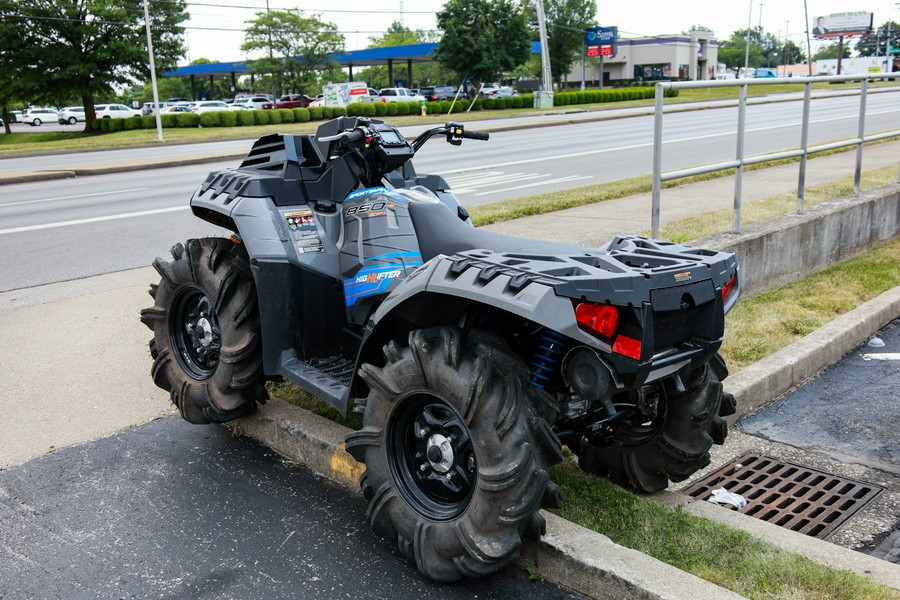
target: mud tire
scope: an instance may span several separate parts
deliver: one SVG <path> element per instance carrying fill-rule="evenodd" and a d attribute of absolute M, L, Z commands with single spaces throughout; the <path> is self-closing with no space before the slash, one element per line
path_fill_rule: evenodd
<path fill-rule="evenodd" d="M 727 424 L 723 417 L 735 413 L 735 399 L 729 394 L 723 394 L 721 380 L 728 376 L 724 363 L 717 355 L 709 364 L 702 366 L 682 394 L 671 394 L 664 398 L 665 414 L 655 428 L 655 434 L 637 444 L 628 430 L 621 430 L 614 438 L 610 447 L 582 444 L 578 450 L 579 466 L 586 472 L 607 477 L 615 483 L 639 492 L 652 493 L 666 488 L 670 482 L 681 482 L 710 463 L 709 450 L 713 444 L 723 444 L 727 435 Z"/>
<path fill-rule="evenodd" d="M 472 331 L 465 340 L 458 328 L 444 327 L 411 332 L 406 348 L 392 342 L 384 347 L 385 367 L 364 364 L 360 371 L 371 392 L 356 404 L 363 417 L 363 429 L 347 436 L 347 450 L 367 467 L 359 482 L 368 504 L 367 520 L 376 533 L 395 544 L 428 577 L 441 582 L 490 575 L 517 559 L 523 536 L 536 539 L 545 532 L 544 520 L 537 511 L 543 505 L 560 506 L 560 489 L 548 479 L 547 468 L 562 459 L 561 446 L 545 418 L 547 402 L 543 391 L 527 387 L 528 369 L 497 335 Z M 443 488 L 429 447 L 433 434 L 453 440 L 453 475 L 460 492 Z M 422 423 L 428 422 L 428 435 L 420 435 Z"/>
<path fill-rule="evenodd" d="M 258 403 L 264 403 L 267 397 L 262 366 L 262 349 L 256 291 L 246 253 L 240 245 L 223 238 L 190 239 L 172 248 L 173 261 L 155 260 L 153 265 L 161 277 L 160 283 L 151 287 L 150 293 L 155 305 L 141 311 L 141 320 L 155 333 L 149 347 L 153 363 L 151 374 L 156 385 L 169 392 L 172 401 L 186 420 L 193 423 L 216 423 L 228 421 L 255 412 Z M 196 353 L 192 346 L 200 348 Z"/>

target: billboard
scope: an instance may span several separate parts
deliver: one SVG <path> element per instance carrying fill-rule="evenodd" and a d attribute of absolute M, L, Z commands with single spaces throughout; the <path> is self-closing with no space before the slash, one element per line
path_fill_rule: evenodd
<path fill-rule="evenodd" d="M 847 12 L 815 17 L 812 34 L 818 39 L 834 38 L 839 36 L 864 35 L 872 30 L 873 14 L 868 12 Z"/>
<path fill-rule="evenodd" d="M 585 41 L 588 57 L 611 57 L 616 54 L 617 36 L 617 27 L 594 27 L 585 30 Z"/>

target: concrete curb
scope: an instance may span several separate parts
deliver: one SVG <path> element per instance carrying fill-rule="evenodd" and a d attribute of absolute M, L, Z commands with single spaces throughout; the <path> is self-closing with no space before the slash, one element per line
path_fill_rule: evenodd
<path fill-rule="evenodd" d="M 607 537 L 543 511 L 547 524 L 547 534 L 537 543 L 528 543 L 523 546 L 520 564 L 535 567 L 542 576 L 576 592 L 595 598 L 684 598 L 687 589 L 693 598 L 729 598 L 741 596 L 636 551 L 615 544 Z M 755 398 L 769 401 L 825 368 L 900 315 L 900 287 L 896 287 L 824 326 L 809 336 L 727 379 L 726 388 L 737 396 L 739 408 L 744 403 L 762 406 Z M 350 429 L 278 399 L 273 399 L 255 415 L 228 424 L 236 434 L 250 436 L 290 459 L 305 465 L 318 474 L 359 493 L 357 479 L 364 469 L 344 449 L 344 438 Z M 894 565 L 827 542 L 823 542 L 704 502 L 691 502 L 684 494 L 664 492 L 649 498 L 673 506 L 679 506 L 688 512 L 738 528 L 819 563 L 850 571 L 900 590 L 900 573 Z M 741 416 L 750 412 L 742 407 Z"/>

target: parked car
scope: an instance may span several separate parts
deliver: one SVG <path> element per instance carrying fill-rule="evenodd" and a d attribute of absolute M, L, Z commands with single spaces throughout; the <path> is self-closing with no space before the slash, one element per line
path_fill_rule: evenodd
<path fill-rule="evenodd" d="M 141 116 L 141 111 L 133 109 L 121 104 L 102 104 L 98 105 L 95 105 L 95 114 L 97 118 L 128 118 L 137 116 Z"/>
<path fill-rule="evenodd" d="M 304 94 L 287 94 L 281 96 L 276 102 L 276 108 L 305 108 L 309 106 L 313 99 Z"/>
<path fill-rule="evenodd" d="M 23 122 L 33 126 L 39 126 L 45 122 L 58 122 L 58 113 L 56 109 L 48 108 L 28 108 L 23 115 Z"/>
<path fill-rule="evenodd" d="M 482 89 L 482 96 L 485 97 L 498 98 L 517 96 L 518 94 L 511 88 L 507 86 L 501 86 L 497 87 L 486 87 Z"/>
<path fill-rule="evenodd" d="M 235 107 L 222 101 L 198 101 L 190 104 L 190 109 L 197 114 L 201 114 L 205 112 L 216 111 L 227 111 L 234 110 Z"/>
<path fill-rule="evenodd" d="M 186 104 L 174 104 L 161 109 L 159 114 L 168 114 L 187 113 L 191 113 L 192 111 L 190 106 Z"/>
<path fill-rule="evenodd" d="M 421 102 L 426 100 L 422 95 L 415 95 L 409 88 L 397 87 L 395 88 L 384 88 L 378 91 L 378 95 L 381 99 L 382 102 Z"/>
<path fill-rule="evenodd" d="M 58 124 L 65 124 L 74 125 L 78 122 L 85 122 L 85 114 L 83 106 L 70 106 L 68 107 L 64 107 L 58 114 Z"/>
<path fill-rule="evenodd" d="M 428 101 L 432 101 L 453 100 L 456 96 L 457 88 L 450 86 L 428 86 L 420 89 L 418 93 Z M 460 94 L 460 98 L 466 98 L 466 94 Z"/>
<path fill-rule="evenodd" d="M 274 102 L 265 96 L 252 96 L 250 97 L 244 97 L 233 101 L 232 106 L 237 107 L 244 107 L 254 109 L 270 109 L 274 108 Z"/>
<path fill-rule="evenodd" d="M 159 102 L 160 110 L 168 107 L 177 105 L 188 106 L 190 102 L 180 100 L 171 101 Z M 141 111 L 142 115 L 150 115 L 154 114 L 153 111 L 154 102 L 145 102 L 142 106 Z"/>

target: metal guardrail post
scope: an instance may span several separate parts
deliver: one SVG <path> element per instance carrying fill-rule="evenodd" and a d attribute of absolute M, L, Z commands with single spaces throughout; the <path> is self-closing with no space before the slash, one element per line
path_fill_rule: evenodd
<path fill-rule="evenodd" d="M 739 105 L 737 129 L 737 136 L 736 159 L 739 163 L 736 170 L 734 197 L 733 232 L 740 233 L 740 216 L 742 197 L 742 187 L 744 151 L 744 144 L 748 85 L 745 83 L 740 86 L 739 95 Z"/>
<path fill-rule="evenodd" d="M 658 238 L 660 230 L 660 211 L 662 160 L 662 128 L 664 89 L 662 83 L 657 82 L 655 86 L 654 140 L 653 145 L 653 167 L 652 190 L 651 229 L 652 237 Z"/>
<path fill-rule="evenodd" d="M 808 144 L 809 124 L 812 83 L 806 83 L 804 87 L 804 96 L 802 114 L 800 149 L 801 151 L 798 180 L 797 205 L 797 209 L 798 213 L 803 213 L 805 208 L 805 186 L 806 170 L 808 157 L 807 152 Z"/>
<path fill-rule="evenodd" d="M 864 145 L 865 129 L 865 117 L 866 105 L 868 82 L 868 78 L 864 78 L 861 83 L 860 102 L 858 128 L 858 140 L 854 180 L 854 193 L 857 198 L 860 194 L 862 163 L 862 158 Z"/>

